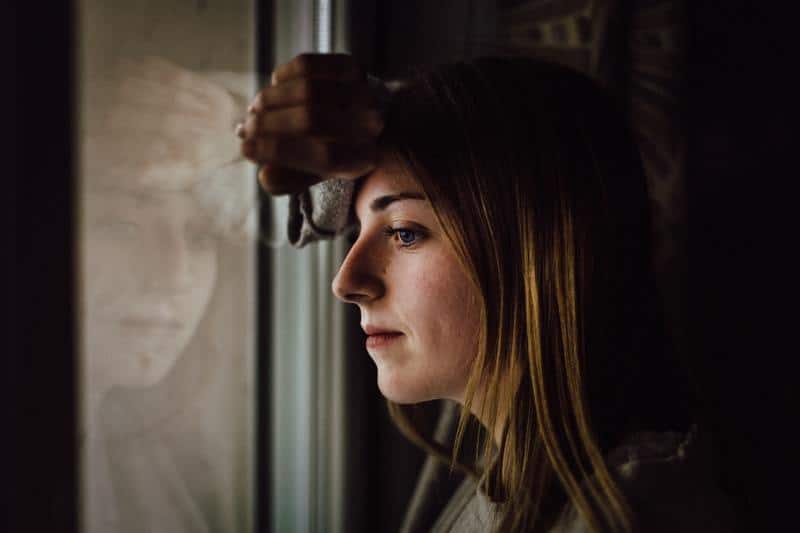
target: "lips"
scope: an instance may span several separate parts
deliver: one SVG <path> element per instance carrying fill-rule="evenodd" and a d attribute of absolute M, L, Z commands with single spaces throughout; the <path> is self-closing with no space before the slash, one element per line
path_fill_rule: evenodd
<path fill-rule="evenodd" d="M 362 328 L 368 336 L 366 340 L 366 348 L 372 348 L 373 349 L 386 346 L 403 336 L 403 333 L 398 331 L 378 326 L 368 324 L 362 327 Z"/>
<path fill-rule="evenodd" d="M 403 336 L 403 334 L 398 332 L 383 334 L 377 334 L 368 336 L 366 342 L 366 348 L 376 348 L 383 347 L 390 344 L 396 340 Z"/>
<path fill-rule="evenodd" d="M 388 328 L 381 327 L 369 324 L 365 325 L 361 327 L 368 336 L 377 335 L 403 334 L 396 330 L 392 330 Z"/>
<path fill-rule="evenodd" d="M 182 328 L 183 324 L 179 321 L 174 319 L 161 319 L 150 317 L 129 316 L 121 319 L 120 323 L 125 326 L 137 328 L 159 328 L 176 330 Z"/>

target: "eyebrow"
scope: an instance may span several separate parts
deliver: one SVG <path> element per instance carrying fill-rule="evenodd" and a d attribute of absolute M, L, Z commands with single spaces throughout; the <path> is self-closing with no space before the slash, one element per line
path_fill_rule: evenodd
<path fill-rule="evenodd" d="M 192 193 L 192 189 L 174 190 L 165 190 L 157 192 L 143 191 L 136 191 L 119 187 L 88 187 L 86 193 L 107 196 L 119 196 L 134 200 L 136 207 L 153 206 L 161 206 L 167 201 L 163 198 L 165 194 L 187 195 Z"/>
<path fill-rule="evenodd" d="M 407 191 L 409 192 L 402 192 L 395 194 L 382 196 L 374 199 L 370 205 L 370 209 L 372 212 L 376 212 L 384 210 L 391 204 L 395 202 L 408 199 L 417 200 L 426 200 L 427 198 L 425 195 L 419 192 Z"/>
<path fill-rule="evenodd" d="M 370 210 L 373 212 L 377 212 L 385 210 L 392 203 L 403 200 L 427 200 L 427 197 L 423 193 L 411 191 L 406 191 L 399 193 L 377 197 L 370 204 Z M 356 221 L 360 224 L 360 218 L 355 211 L 355 206 L 351 206 L 352 212 L 352 216 L 354 216 Z"/>

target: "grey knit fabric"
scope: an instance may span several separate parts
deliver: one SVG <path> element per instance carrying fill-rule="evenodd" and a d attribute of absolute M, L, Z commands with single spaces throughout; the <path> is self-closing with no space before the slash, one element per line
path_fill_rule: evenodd
<path fill-rule="evenodd" d="M 348 219 L 355 181 L 342 179 L 333 179 L 318 183 L 299 193 L 291 195 L 289 201 L 289 213 L 287 235 L 290 244 L 298 248 L 315 241 L 332 238 L 346 230 L 348 225 Z"/>
<path fill-rule="evenodd" d="M 329 239 L 347 231 L 353 223 L 349 217 L 355 184 L 355 180 L 332 179 L 318 183 L 299 193 L 290 195 L 287 235 L 290 244 L 299 248 L 309 243 L 325 239 Z M 391 93 L 390 86 L 375 76 L 367 74 L 368 83 L 376 98 L 377 109 L 383 113 L 388 105 Z"/>

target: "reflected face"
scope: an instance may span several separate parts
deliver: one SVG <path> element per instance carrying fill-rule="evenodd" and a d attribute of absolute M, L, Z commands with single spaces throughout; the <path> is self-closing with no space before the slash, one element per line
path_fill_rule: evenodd
<path fill-rule="evenodd" d="M 162 379 L 184 351 L 209 303 L 217 275 L 217 242 L 210 229 L 213 224 L 203 215 L 210 212 L 197 201 L 203 192 L 205 199 L 235 194 L 208 177 L 238 156 L 238 141 L 232 133 L 239 111 L 231 92 L 211 79 L 154 56 L 133 60 L 121 60 L 108 79 L 98 80 L 94 101 L 83 109 L 86 128 L 83 146 L 83 271 L 87 365 L 91 388 L 102 392 L 112 386 L 148 386 Z M 213 202 L 217 211 L 231 202 Z"/>
<path fill-rule="evenodd" d="M 207 306 L 216 280 L 217 266 L 217 242 L 210 233 L 193 197 L 188 192 L 100 190 L 87 190 L 85 195 L 84 268 L 86 341 L 90 373 L 97 386 L 106 387 L 117 385 L 136 387 L 152 385 L 161 379 L 175 363 L 194 332 Z"/>
<path fill-rule="evenodd" d="M 442 398 L 462 402 L 470 365 L 476 353 L 479 322 L 479 303 L 477 292 L 464 273 L 448 240 L 443 233 L 431 205 L 418 184 L 411 178 L 386 166 L 380 166 L 367 177 L 355 198 L 355 210 L 361 226 L 358 238 L 350 250 L 332 284 L 333 293 L 341 300 L 358 305 L 361 313 L 361 325 L 368 335 L 367 350 L 377 366 L 379 388 L 385 397 L 398 403 L 413 403 Z M 392 333 L 380 336 L 380 330 Z"/>

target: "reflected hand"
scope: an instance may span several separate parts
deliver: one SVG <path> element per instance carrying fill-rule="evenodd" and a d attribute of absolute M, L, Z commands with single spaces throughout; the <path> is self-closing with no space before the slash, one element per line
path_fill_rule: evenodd
<path fill-rule="evenodd" d="M 229 133 L 242 116 L 241 105 L 230 91 L 206 74 L 191 71 L 159 57 L 146 57 L 141 59 L 121 61 L 111 77 L 95 82 L 100 103 L 93 102 L 87 130 L 87 160 L 92 178 L 106 180 L 117 186 L 185 189 L 196 183 L 199 177 L 240 157 L 238 143 Z"/>
<path fill-rule="evenodd" d="M 365 74 L 351 56 L 346 54 L 300 54 L 288 62 L 277 67 L 273 73 L 272 84 L 259 92 L 251 103 L 247 120 L 236 130 L 242 141 L 241 154 L 260 166 L 258 178 L 264 190 L 274 195 L 298 192 L 317 182 L 332 178 L 356 179 L 375 168 L 377 138 L 383 128 L 383 120 L 378 111 Z"/>

